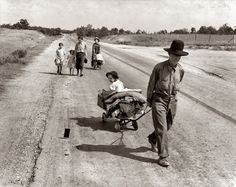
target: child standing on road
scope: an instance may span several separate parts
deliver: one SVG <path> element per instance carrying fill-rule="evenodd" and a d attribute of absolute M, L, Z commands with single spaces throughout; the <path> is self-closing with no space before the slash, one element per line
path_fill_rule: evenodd
<path fill-rule="evenodd" d="M 69 56 L 68 57 L 68 66 L 70 73 L 70 75 L 74 75 L 74 71 L 76 63 L 75 59 L 76 61 L 75 57 L 76 58 L 74 55 L 75 51 L 73 50 L 68 51 L 70 52 Z"/>
<path fill-rule="evenodd" d="M 65 55 L 66 55 L 64 50 L 63 47 L 63 43 L 59 43 L 59 46 L 57 50 L 56 49 L 56 54 L 55 63 L 57 67 L 57 74 L 60 74 L 61 75 L 63 63 L 65 59 Z"/>

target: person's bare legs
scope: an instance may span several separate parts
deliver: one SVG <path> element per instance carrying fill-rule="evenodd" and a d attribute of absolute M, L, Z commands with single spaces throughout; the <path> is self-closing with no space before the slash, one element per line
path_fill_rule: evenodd
<path fill-rule="evenodd" d="M 60 63 L 59 68 L 59 73 L 61 76 L 62 72 L 62 65 Z"/>
<path fill-rule="evenodd" d="M 84 68 L 80 69 L 80 75 L 82 78 L 83 74 L 83 69 Z"/>
<path fill-rule="evenodd" d="M 59 65 L 57 65 L 57 74 L 59 74 Z"/>

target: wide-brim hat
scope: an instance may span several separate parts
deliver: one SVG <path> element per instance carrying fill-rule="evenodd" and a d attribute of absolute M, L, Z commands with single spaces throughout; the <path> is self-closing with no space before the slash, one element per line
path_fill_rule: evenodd
<path fill-rule="evenodd" d="M 184 42 L 180 40 L 173 40 L 172 44 L 171 42 L 171 47 L 169 48 L 165 48 L 163 49 L 169 53 L 179 56 L 186 56 L 190 53 L 183 51 L 184 47 Z"/>
<path fill-rule="evenodd" d="M 99 37 L 95 37 L 94 40 L 94 41 L 97 40 L 100 42 L 100 38 Z"/>
<path fill-rule="evenodd" d="M 109 76 L 107 75 L 112 75 L 114 78 L 119 79 L 118 73 L 115 71 L 110 71 L 112 72 L 107 72 L 106 75 L 107 78 Z"/>

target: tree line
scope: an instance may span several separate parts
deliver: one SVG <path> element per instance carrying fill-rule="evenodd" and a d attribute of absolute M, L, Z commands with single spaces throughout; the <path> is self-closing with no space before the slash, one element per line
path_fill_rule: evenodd
<path fill-rule="evenodd" d="M 59 28 L 50 28 L 38 26 L 30 26 L 29 22 L 25 19 L 20 19 L 20 21 L 12 25 L 8 24 L 4 24 L 0 25 L 0 27 L 12 29 L 21 29 L 36 30 L 46 35 L 54 36 L 55 35 L 61 35 L 62 33 L 66 33 L 68 34 L 73 33 L 77 33 L 77 35 L 80 35 L 90 37 L 94 36 L 103 37 L 110 35 L 134 34 L 147 34 L 147 32 L 143 30 L 139 29 L 135 32 L 133 32 L 129 30 L 124 30 L 123 28 L 117 29 L 119 28 L 114 28 L 108 29 L 107 27 L 103 26 L 100 28 L 94 28 L 90 23 L 86 26 L 82 26 L 77 28 L 73 30 L 68 30 Z M 186 28 L 174 30 L 169 32 L 165 29 L 154 33 L 155 34 L 214 34 L 227 35 L 231 35 L 236 34 L 236 28 L 234 29 L 226 24 L 223 25 L 217 29 L 215 27 L 211 26 L 201 26 L 197 31 L 195 27 L 191 27 L 190 31 Z M 153 34 L 153 33 L 149 33 L 149 34 Z"/>
<path fill-rule="evenodd" d="M 30 26 L 28 21 L 26 20 L 28 19 L 20 19 L 20 21 L 16 23 L 11 25 L 12 24 L 4 24 L 0 25 L 0 27 L 4 28 L 13 29 L 20 29 L 35 30 L 40 32 L 46 35 L 52 36 L 61 35 L 62 31 L 61 28 L 50 28 L 38 26 Z"/>
<path fill-rule="evenodd" d="M 156 32 L 153 33 L 156 34 L 214 34 L 227 35 L 231 35 L 236 34 L 236 28 L 234 29 L 226 24 L 223 25 L 217 29 L 215 27 L 211 26 L 201 26 L 198 31 L 195 27 L 191 27 L 190 32 L 187 28 L 179 29 L 172 31 L 168 32 L 167 30 L 163 30 Z M 88 24 L 86 27 L 84 26 L 78 28 L 74 30 L 78 35 L 89 36 L 97 36 L 102 37 L 110 35 L 132 34 L 147 34 L 147 32 L 143 30 L 139 29 L 135 32 L 133 32 L 129 30 L 124 30 L 122 27 L 121 29 L 115 28 L 111 28 L 110 30 L 106 27 L 104 26 L 100 29 L 94 29 L 91 24 Z"/>
<path fill-rule="evenodd" d="M 187 28 L 179 29 L 169 32 L 171 34 L 214 34 L 227 35 L 231 35 L 236 34 L 236 28 L 234 29 L 226 24 L 224 24 L 217 29 L 215 27 L 211 26 L 202 26 L 198 29 L 200 30 L 196 30 L 195 26 L 194 28 L 193 26 L 190 30 L 190 32 Z M 168 34 L 167 30 L 162 30 L 158 32 L 155 33 L 162 34 Z"/>

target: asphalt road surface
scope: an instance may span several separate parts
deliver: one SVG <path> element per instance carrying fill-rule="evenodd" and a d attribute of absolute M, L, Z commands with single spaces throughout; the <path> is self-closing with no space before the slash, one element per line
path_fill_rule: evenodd
<path fill-rule="evenodd" d="M 63 75 L 55 75 L 56 69 L 53 61 L 58 43 L 62 41 L 67 50 L 74 48 L 75 42 L 71 36 L 65 36 L 61 39 L 54 41 L 44 52 L 34 59 L 32 63 L 25 68 L 21 75 L 7 84 L 6 91 L 0 97 L 0 186 L 44 186 L 48 187 L 91 186 L 182 186 L 236 186 L 236 88 L 235 84 L 236 64 L 230 59 L 235 58 L 235 54 L 231 52 L 215 52 L 204 50 L 189 51 L 190 55 L 180 60 L 186 71 L 178 101 L 178 109 L 174 124 L 169 133 L 170 147 L 170 167 L 164 168 L 157 164 L 158 155 L 150 151 L 150 146 L 147 140 L 148 134 L 154 130 L 150 113 L 139 120 L 139 129 L 135 132 L 129 124 L 124 132 L 114 132 L 114 121 L 111 120 L 104 124 L 101 117 L 103 110 L 97 107 L 97 90 L 108 88 L 109 83 L 104 74 L 111 70 L 116 70 L 127 88 L 137 88 L 142 89 L 145 96 L 150 73 L 155 64 L 166 59 L 166 53 L 160 48 L 125 47 L 108 44 L 102 44 L 102 50 L 106 62 L 101 70 L 93 70 L 90 66 L 90 60 L 85 66 L 84 77 L 68 76 L 69 70 L 64 67 Z M 70 128 L 70 138 L 63 138 L 65 128 Z M 91 52 L 91 41 L 86 41 Z M 220 61 L 221 56 L 225 57 Z"/>

